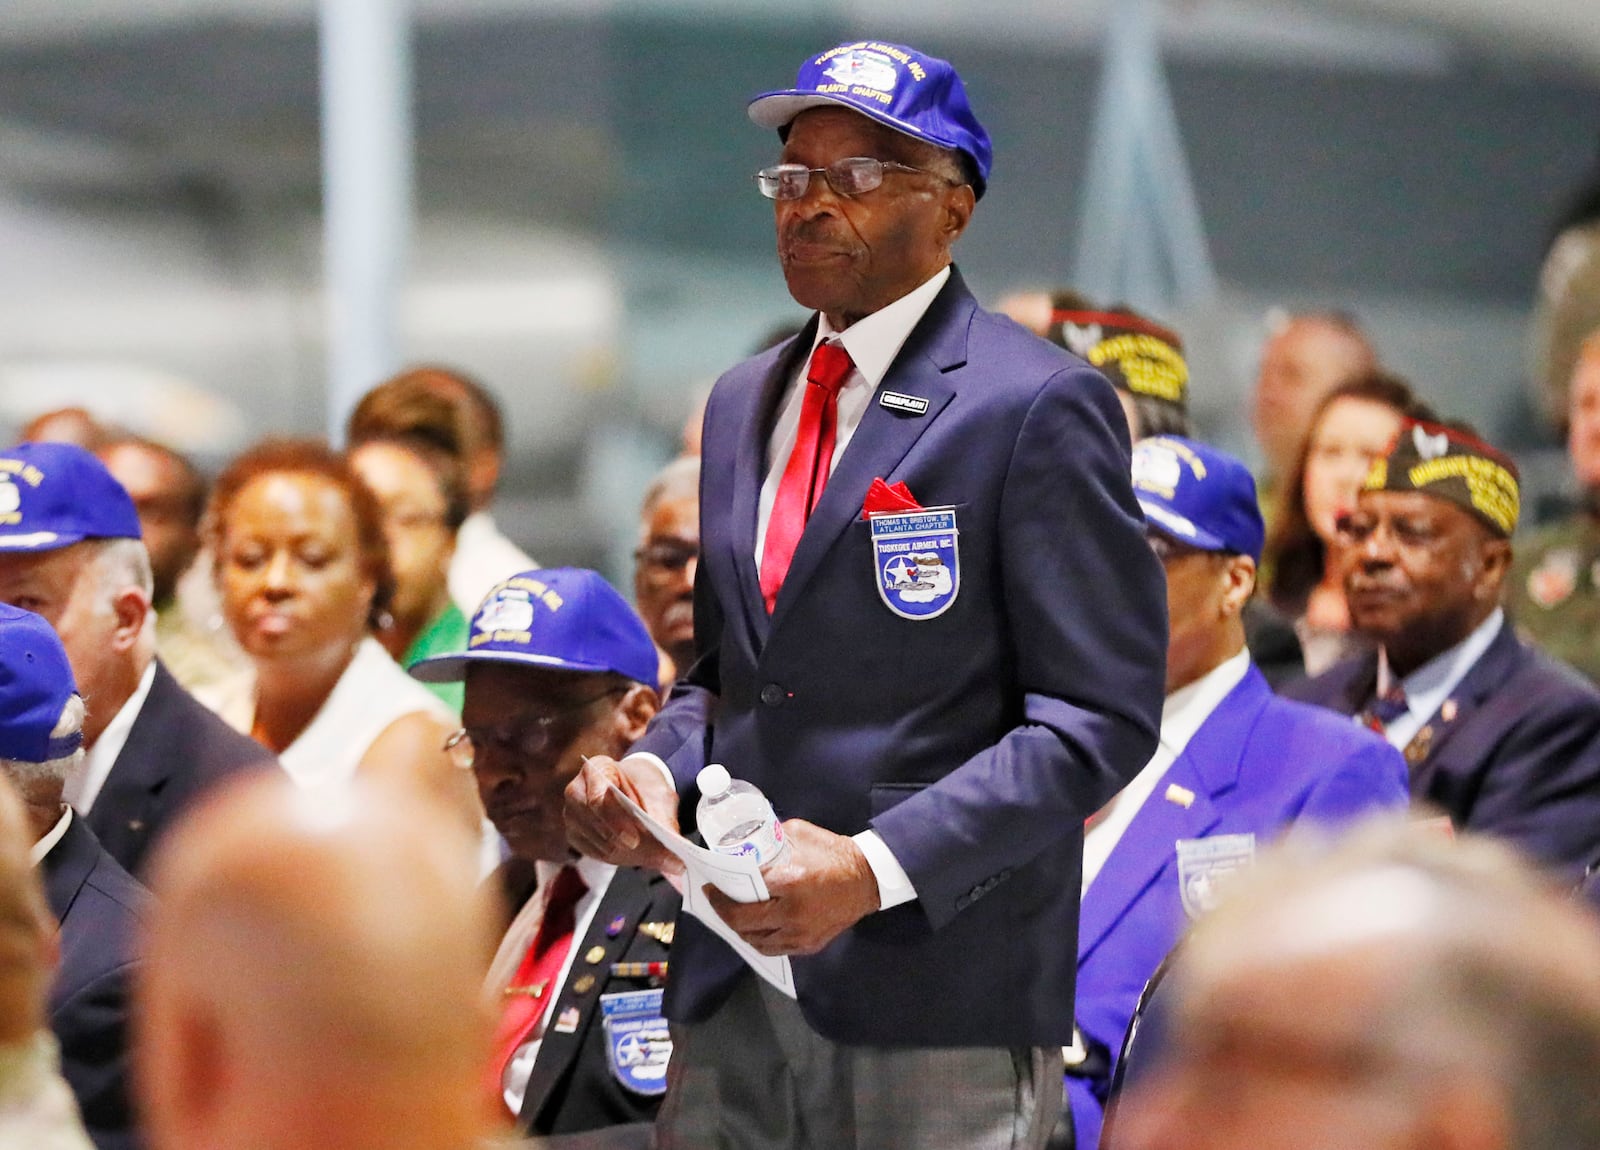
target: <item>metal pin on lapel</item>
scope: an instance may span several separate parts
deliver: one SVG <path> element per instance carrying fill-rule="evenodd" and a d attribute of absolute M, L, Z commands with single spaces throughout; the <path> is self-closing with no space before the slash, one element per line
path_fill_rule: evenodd
<path fill-rule="evenodd" d="M 1175 783 L 1168 786 L 1164 796 L 1166 800 L 1187 809 L 1191 807 L 1196 797 L 1195 793 Z"/>
<path fill-rule="evenodd" d="M 924 398 L 888 391 L 880 393 L 878 402 L 880 406 L 895 412 L 916 416 L 925 415 L 929 407 L 929 401 Z"/>

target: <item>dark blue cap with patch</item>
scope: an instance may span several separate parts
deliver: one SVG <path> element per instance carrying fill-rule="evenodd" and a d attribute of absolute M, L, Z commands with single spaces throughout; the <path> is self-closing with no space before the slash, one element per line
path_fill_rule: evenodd
<path fill-rule="evenodd" d="M 472 618 L 467 651 L 423 659 L 408 669 L 415 678 L 428 682 L 461 681 L 471 663 L 501 663 L 582 672 L 612 672 L 653 687 L 658 683 L 658 653 L 643 622 L 624 598 L 597 572 L 576 567 L 529 570 L 492 588 Z"/>
<path fill-rule="evenodd" d="M 50 624 L 38 615 L 0 603 L 0 758 L 27 763 L 43 763 L 65 758 L 82 746 L 82 731 L 53 739 L 52 734 L 70 697 L 76 694 L 74 677 L 62 645 Z"/>
<path fill-rule="evenodd" d="M 1247 555 L 1259 562 L 1265 533 L 1253 478 L 1242 461 L 1211 446 L 1177 436 L 1159 436 L 1138 441 L 1133 450 L 1133 487 L 1147 520 L 1147 527 L 1182 545 L 1202 550 Z"/>
<path fill-rule="evenodd" d="M 61 443 L 22 443 L 0 453 L 0 551 L 42 552 L 62 548 L 86 539 L 142 538 L 141 525 L 130 495 L 93 454 L 77 445 Z"/>
<path fill-rule="evenodd" d="M 991 170 L 992 152 L 991 139 L 972 111 L 962 81 L 951 63 L 908 47 L 875 41 L 859 41 L 841 45 L 807 60 L 800 68 L 794 88 L 770 91 L 753 98 L 748 107 L 749 116 L 757 125 L 782 130 L 801 112 L 812 107 L 834 105 L 852 109 L 895 130 L 938 147 L 960 151 L 970 159 L 975 176 L 974 193 L 981 199 Z"/>

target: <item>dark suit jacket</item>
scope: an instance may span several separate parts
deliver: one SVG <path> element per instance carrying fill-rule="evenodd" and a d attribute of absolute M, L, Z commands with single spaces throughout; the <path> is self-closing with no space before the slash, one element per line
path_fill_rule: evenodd
<path fill-rule="evenodd" d="M 48 1003 L 51 1026 L 61 1046 L 62 1072 L 78 1100 L 87 1131 L 99 1150 L 134 1150 L 142 1144 L 136 1135 L 127 1090 L 127 1027 L 129 980 L 133 967 L 133 934 L 147 897 L 145 890 L 106 852 L 83 820 L 74 814 L 63 837 L 43 859 L 41 869 L 48 905 L 60 924 L 60 964 Z"/>
<path fill-rule="evenodd" d="M 1082 823 L 1151 757 L 1164 690 L 1165 588 L 1132 493 L 1126 420 L 1108 383 L 1074 356 L 981 309 L 954 272 L 895 359 L 836 467 L 799 542 L 770 619 L 761 597 L 755 555 L 758 502 L 775 408 L 814 339 L 815 321 L 799 337 L 730 370 L 712 390 L 704 422 L 696 628 L 699 659 L 635 749 L 659 754 L 673 772 L 686 812 L 692 812 L 695 773 L 709 755 L 763 790 L 781 818 L 802 817 L 840 835 L 875 829 L 914 883 L 917 900 L 865 918 L 816 955 L 793 960 L 799 1004 L 813 1030 L 840 1044 L 1026 1046 L 1070 1042 Z M 954 507 L 959 550 L 957 595 L 943 615 L 915 621 L 892 612 L 878 591 L 880 566 L 862 504 L 873 478 L 905 483 L 922 507 Z M 668 1016 L 689 1023 L 710 1015 L 744 975 L 739 957 L 692 918 L 679 926 Z M 889 391 L 911 399 L 891 409 L 878 401 Z"/>
<path fill-rule="evenodd" d="M 1521 642 L 1508 619 L 1493 642 L 1426 727 L 1429 731 L 1427 751 L 1412 763 L 1410 789 L 1413 800 L 1424 800 L 1447 812 L 1455 828 L 1498 835 L 1575 882 L 1600 852 L 1600 691 L 1570 668 Z M 1377 683 L 1376 653 L 1343 661 L 1319 677 L 1288 687 L 1284 694 L 1353 715 L 1369 704 Z"/>
<path fill-rule="evenodd" d="M 623 1124 L 653 1122 L 661 1097 L 639 1094 L 625 1087 L 611 1071 L 607 1051 L 607 1040 L 599 1008 L 602 995 L 650 988 L 651 981 L 610 977 L 611 963 L 668 961 L 669 946 L 639 930 L 641 923 L 674 923 L 680 906 L 679 896 L 663 876 L 630 868 L 617 869 L 583 938 L 574 942 L 574 962 L 548 1016 L 546 1028 L 528 1085 L 518 1125 L 522 1133 L 540 1135 L 570 1133 Z M 507 865 L 502 874 L 513 910 L 520 909 L 535 892 L 532 867 Z M 572 1006 L 580 1012 L 577 1027 L 567 1034 L 554 1030 L 555 1021 Z M 594 975 L 595 985 L 580 994 L 572 984 L 586 974 Z M 604 954 L 597 962 L 587 960 L 596 947 Z M 614 932 L 609 929 L 619 918 L 623 924 Z"/>
<path fill-rule="evenodd" d="M 1176 854 L 1176 841 L 1250 833 L 1263 845 L 1292 823 L 1336 824 L 1382 808 L 1403 808 L 1407 800 L 1406 766 L 1399 752 L 1375 735 L 1324 710 L 1274 697 L 1261 673 L 1254 667 L 1203 723 L 1128 826 L 1083 899 L 1079 944 L 1077 1017 L 1084 1035 L 1117 1057 L 1142 989 L 1186 927 Z M 1069 1076 L 1068 1089 L 1079 1146 L 1095 1147 L 1108 1078 L 1096 1082 Z M 1192 796 L 1187 807 L 1166 797 L 1167 786 L 1181 786 Z"/>
<path fill-rule="evenodd" d="M 235 730 L 186 691 L 158 660 L 152 687 L 86 820 L 108 852 L 130 872 L 139 875 L 148 852 L 175 818 L 207 788 L 239 771 L 277 768 L 276 759 L 258 743 Z"/>

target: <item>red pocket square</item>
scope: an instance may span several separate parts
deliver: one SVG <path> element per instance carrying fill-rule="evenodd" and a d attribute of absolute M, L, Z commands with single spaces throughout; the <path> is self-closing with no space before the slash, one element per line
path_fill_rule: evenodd
<path fill-rule="evenodd" d="M 874 514 L 903 512 L 921 510 L 921 506 L 912 495 L 907 486 L 902 481 L 888 486 L 881 477 L 873 480 L 865 497 L 862 512 L 863 518 L 867 518 Z"/>

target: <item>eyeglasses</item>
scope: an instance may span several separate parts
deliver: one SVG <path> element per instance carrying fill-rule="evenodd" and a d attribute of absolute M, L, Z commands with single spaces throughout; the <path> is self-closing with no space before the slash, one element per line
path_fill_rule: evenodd
<path fill-rule="evenodd" d="M 625 693 L 630 688 L 618 686 L 564 708 L 532 716 L 524 715 L 520 720 L 491 727 L 461 728 L 449 735 L 442 748 L 457 768 L 472 770 L 480 752 L 493 752 L 514 763 L 535 759 L 551 750 L 564 748 L 578 733 L 572 720 L 585 709 L 602 699 Z"/>
<path fill-rule="evenodd" d="M 935 176 L 947 184 L 955 183 L 930 171 L 894 161 L 884 161 L 869 157 L 845 157 L 818 169 L 795 163 L 783 163 L 761 169 L 756 174 L 756 182 L 762 195 L 772 200 L 797 200 L 806 194 L 812 175 L 821 173 L 835 194 L 851 197 L 858 196 L 876 189 L 882 184 L 886 172 L 890 170 Z"/>
<path fill-rule="evenodd" d="M 646 573 L 666 575 L 683 571 L 690 562 L 698 558 L 699 552 L 698 544 L 676 539 L 663 539 L 648 543 L 634 552 L 634 560 Z"/>
<path fill-rule="evenodd" d="M 1435 544 L 1443 534 L 1440 524 L 1428 517 L 1418 518 L 1402 514 L 1381 517 L 1364 512 L 1354 512 L 1339 517 L 1335 526 L 1341 542 L 1350 547 L 1361 547 L 1385 525 L 1397 546 L 1409 550 L 1424 550 Z"/>

